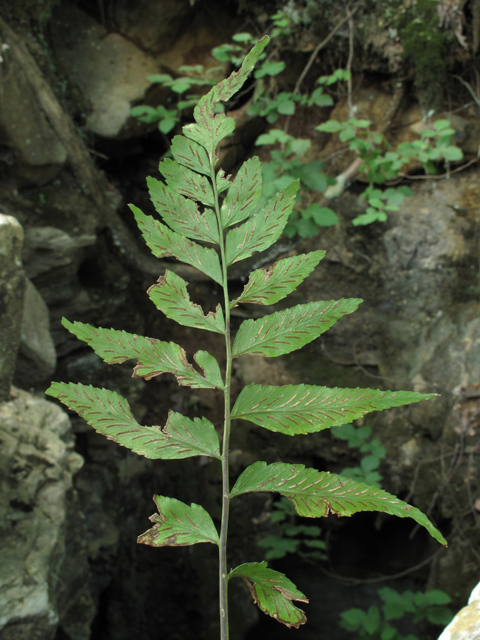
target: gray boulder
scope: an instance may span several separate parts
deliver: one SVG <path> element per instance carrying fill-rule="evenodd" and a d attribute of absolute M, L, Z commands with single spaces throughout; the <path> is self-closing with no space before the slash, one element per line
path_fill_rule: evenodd
<path fill-rule="evenodd" d="M 128 121 L 131 105 L 142 99 L 150 85 L 146 77 L 159 72 L 159 66 L 153 57 L 142 51 L 132 42 L 118 33 L 108 33 L 106 29 L 75 6 L 64 2 L 54 13 L 51 25 L 55 52 L 67 75 L 80 89 L 91 107 L 86 124 L 87 130 L 105 138 L 113 138 L 118 136 Z"/>
<path fill-rule="evenodd" d="M 92 234 L 72 235 L 60 229 L 50 226 L 31 227 L 26 230 L 25 237 L 25 244 L 22 256 L 27 276 L 32 279 L 55 268 L 68 266 L 77 259 L 77 249 L 93 245 L 96 240 L 96 236 Z"/>
<path fill-rule="evenodd" d="M 50 321 L 48 308 L 41 295 L 31 281 L 27 279 L 26 285 L 24 311 L 21 328 L 21 337 L 15 372 L 14 383 L 23 388 L 34 386 L 39 382 L 49 379 L 55 370 L 56 364 L 56 355 L 55 346 L 50 333 Z"/>
<path fill-rule="evenodd" d="M 50 125 L 23 70 L 7 49 L 3 54 L 4 60 L 2 64 L 2 94 L 0 102 L 0 141 L 4 151 L 3 163 L 9 165 L 8 172 L 28 183 L 42 185 L 54 179 L 61 170 L 67 158 L 67 151 Z"/>
<path fill-rule="evenodd" d="M 0 214 L 0 351 L 0 402 L 8 399 L 15 366 L 20 337 L 24 302 L 25 278 L 20 257 L 23 240 L 23 229 L 19 223 L 14 217 Z"/>
<path fill-rule="evenodd" d="M 11 400 L 0 405 L 0 440 L 2 444 L 0 459 L 0 532 L 2 543 L 0 550 L 0 640 L 53 640 L 60 625 L 70 640 L 87 640 L 94 609 L 87 588 L 89 573 L 85 546 L 83 522 L 71 480 L 83 464 L 83 458 L 73 451 L 70 420 L 59 406 L 14 388 Z"/>
<path fill-rule="evenodd" d="M 480 582 L 473 590 L 469 599 L 467 606 L 460 610 L 452 621 L 440 635 L 439 640 L 480 640 Z"/>

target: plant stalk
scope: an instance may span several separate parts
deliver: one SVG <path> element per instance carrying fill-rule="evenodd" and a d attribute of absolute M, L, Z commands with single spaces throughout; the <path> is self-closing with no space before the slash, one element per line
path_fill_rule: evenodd
<path fill-rule="evenodd" d="M 217 217 L 223 281 L 225 322 L 226 366 L 224 394 L 224 422 L 222 456 L 222 511 L 219 553 L 219 596 L 221 640 L 229 640 L 228 602 L 227 545 L 230 493 L 229 482 L 229 446 L 231 419 L 230 414 L 230 398 L 232 363 L 230 327 L 230 313 L 227 271 L 224 236 L 215 177 L 214 158 L 212 154 L 210 158 L 211 172 L 211 179 L 214 193 L 215 211 Z"/>

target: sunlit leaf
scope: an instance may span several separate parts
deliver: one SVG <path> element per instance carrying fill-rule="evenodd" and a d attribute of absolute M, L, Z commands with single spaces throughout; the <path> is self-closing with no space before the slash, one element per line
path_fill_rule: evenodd
<path fill-rule="evenodd" d="M 229 231 L 226 238 L 226 254 L 227 264 L 230 265 L 251 256 L 255 251 L 262 251 L 268 248 L 280 237 L 295 203 L 296 194 L 299 188 L 299 182 L 297 179 L 270 199 L 266 206 L 249 218 L 244 224 Z"/>
<path fill-rule="evenodd" d="M 163 429 L 157 426 L 141 426 L 133 416 L 127 401 L 117 393 L 112 391 L 79 384 L 54 382 L 46 392 L 46 394 L 57 398 L 70 409 L 74 410 L 99 433 L 103 434 L 109 439 L 149 459 L 180 459 L 195 456 L 206 456 L 220 459 L 219 443 L 218 436 L 212 423 L 205 418 L 189 419 L 181 414 L 170 411 L 166 424 Z"/>
<path fill-rule="evenodd" d="M 311 211 L 313 219 L 317 225 L 325 227 L 336 225 L 339 221 L 338 217 L 335 212 L 331 209 L 327 207 L 320 207 L 316 202 L 310 206 L 312 207 Z"/>
<path fill-rule="evenodd" d="M 155 74 L 147 76 L 147 80 L 152 83 L 162 83 L 167 82 L 172 80 L 172 76 L 168 74 Z"/>
<path fill-rule="evenodd" d="M 180 77 L 175 79 L 168 83 L 168 85 L 172 90 L 172 91 L 176 93 L 181 94 L 188 90 L 191 86 L 195 84 L 195 81 L 189 78 L 185 77 Z"/>
<path fill-rule="evenodd" d="M 322 87 L 319 87 L 313 91 L 308 101 L 309 107 L 313 104 L 318 106 L 323 107 L 333 106 L 334 103 L 332 98 L 329 94 L 325 94 Z"/>
<path fill-rule="evenodd" d="M 314 302 L 295 306 L 285 310 L 274 313 L 257 320 L 249 319 L 242 323 L 235 337 L 232 353 L 233 357 L 237 357 L 243 354 L 247 354 L 270 357 L 274 357 L 286 354 L 298 349 L 315 339 L 327 330 L 344 315 L 355 311 L 362 301 L 358 299 L 343 299 L 338 301 Z"/>
<path fill-rule="evenodd" d="M 462 159 L 463 158 L 463 154 L 462 150 L 457 147 L 453 146 L 449 146 L 446 148 L 442 149 L 442 154 L 445 159 L 449 161 L 458 161 Z"/>
<path fill-rule="evenodd" d="M 293 140 L 289 141 L 287 145 L 286 152 L 288 154 L 292 153 L 298 155 L 303 156 L 311 146 L 311 141 L 308 139 L 294 138 Z"/>
<path fill-rule="evenodd" d="M 129 205 L 135 217 L 138 226 L 147 244 L 154 256 L 159 258 L 169 256 L 173 256 L 182 261 L 195 267 L 210 277 L 220 285 L 223 281 L 222 272 L 218 255 L 214 249 L 206 248 L 188 240 L 180 234 L 173 231 L 150 216 L 146 216 L 139 208 L 133 205 Z"/>
<path fill-rule="evenodd" d="M 344 124 L 334 120 L 330 120 L 315 127 L 315 128 L 320 131 L 331 133 L 335 133 L 340 131 L 344 129 L 345 125 Z"/>
<path fill-rule="evenodd" d="M 293 604 L 293 600 L 305 603 L 309 602 L 305 595 L 283 574 L 268 568 L 266 562 L 261 563 L 248 563 L 240 565 L 230 572 L 229 579 L 235 577 L 242 577 L 249 589 L 255 602 L 262 611 L 288 627 L 298 628 L 307 621 L 304 612 Z"/>
<path fill-rule="evenodd" d="M 224 228 L 240 222 L 249 217 L 254 210 L 262 194 L 262 173 L 260 160 L 256 156 L 243 163 L 238 172 L 230 187 L 226 197 L 221 207 L 221 214 L 222 224 Z"/>
<path fill-rule="evenodd" d="M 307 218 L 303 217 L 304 211 L 302 211 L 302 218 L 295 221 L 290 221 L 289 224 L 294 227 L 299 236 L 303 238 L 313 237 L 319 234 L 319 227 L 311 218 Z"/>
<path fill-rule="evenodd" d="M 217 310 L 206 315 L 200 306 L 191 302 L 187 289 L 187 282 L 173 272 L 166 270 L 164 275 L 159 277 L 157 283 L 151 286 L 147 292 L 150 298 L 155 305 L 160 310 L 169 318 L 183 325 L 205 330 L 225 334 L 225 324 L 223 312 L 221 306 L 217 304 Z"/>
<path fill-rule="evenodd" d="M 219 544 L 218 533 L 210 516 L 201 506 L 194 504 L 189 506 L 176 499 L 162 496 L 154 495 L 154 501 L 158 510 L 158 514 L 153 514 L 149 519 L 155 525 L 137 538 L 138 543 L 156 547 L 173 546 L 187 546 L 199 543 L 208 543 Z"/>
<path fill-rule="evenodd" d="M 158 111 L 153 107 L 146 105 L 138 105 L 131 108 L 130 111 L 130 116 L 138 118 L 140 121 L 149 123 L 154 122 L 158 119 Z"/>
<path fill-rule="evenodd" d="M 137 360 L 137 364 L 134 370 L 134 377 L 143 377 L 148 380 L 163 373 L 171 373 L 175 375 L 179 384 L 196 388 L 213 388 L 218 387 L 218 377 L 213 380 L 201 375 L 188 363 L 184 349 L 172 342 L 165 342 L 112 329 L 96 328 L 80 322 L 71 323 L 64 318 L 61 323 L 72 333 L 85 342 L 106 362 L 110 364 L 121 363 L 131 359 Z M 224 388 L 222 384 L 219 388 Z"/>
<path fill-rule="evenodd" d="M 158 125 L 159 130 L 163 133 L 166 134 L 170 133 L 170 131 L 172 131 L 179 120 L 179 118 L 171 117 L 168 117 L 161 119 Z"/>
<path fill-rule="evenodd" d="M 308 385 L 264 386 L 251 384 L 243 388 L 233 408 L 232 417 L 245 419 L 270 430 L 292 435 L 317 432 L 330 427 L 348 423 L 368 413 L 417 402 L 435 397 L 437 394 L 423 394 L 407 391 L 387 391 L 367 389 L 342 389 Z"/>
<path fill-rule="evenodd" d="M 266 60 L 259 69 L 254 72 L 254 77 L 258 79 L 267 76 L 273 76 L 277 75 L 282 72 L 285 68 L 285 62 L 281 61 L 274 61 Z"/>
<path fill-rule="evenodd" d="M 245 303 L 271 305 L 282 299 L 295 290 L 298 286 L 314 269 L 325 255 L 325 251 L 315 251 L 307 254 L 303 254 L 283 259 L 275 263 L 267 269 L 259 269 L 251 273 L 248 281 L 240 297 L 230 304 L 231 309 L 239 303 Z"/>
<path fill-rule="evenodd" d="M 356 216 L 352 221 L 353 226 L 362 226 L 370 224 L 377 221 L 382 222 L 386 221 L 387 217 L 385 213 L 381 211 L 368 207 L 366 213 Z"/>
<path fill-rule="evenodd" d="M 215 214 L 212 209 L 206 209 L 202 215 L 195 202 L 179 194 L 174 190 L 153 177 L 147 177 L 147 181 L 150 197 L 157 211 L 172 230 L 186 237 L 206 242 L 219 243 L 218 223 Z"/>
<path fill-rule="evenodd" d="M 241 475 L 230 493 L 232 497 L 248 492 L 275 491 L 286 497 L 293 503 L 298 514 L 305 517 L 321 517 L 333 513 L 339 516 L 349 516 L 360 511 L 378 511 L 401 517 L 410 517 L 427 530 L 440 543 L 447 546 L 445 539 L 422 512 L 381 489 L 327 472 L 319 472 L 314 469 L 307 469 L 302 465 L 293 465 L 285 463 L 275 463 L 268 465 L 264 462 L 257 462 L 249 466 Z"/>
<path fill-rule="evenodd" d="M 324 167 L 324 163 L 317 161 L 313 161 L 302 164 L 298 167 L 292 169 L 292 173 L 296 178 L 300 178 L 301 182 L 309 188 L 323 193 L 330 184 L 335 184 L 335 179 L 322 172 Z"/>
<path fill-rule="evenodd" d="M 280 114 L 285 115 L 294 115 L 296 106 L 294 101 L 290 100 L 283 100 L 277 105 L 277 109 Z"/>
<path fill-rule="evenodd" d="M 240 32 L 242 33 L 237 33 L 232 36 L 232 40 L 236 42 L 238 42 L 247 43 L 252 41 L 253 37 L 250 33 L 244 32 Z"/>
<path fill-rule="evenodd" d="M 445 129 L 448 129 L 451 125 L 450 126 L 450 121 L 446 119 L 441 119 L 443 120 L 438 120 L 433 123 L 434 128 L 438 131 L 442 132 L 443 133 Z"/>

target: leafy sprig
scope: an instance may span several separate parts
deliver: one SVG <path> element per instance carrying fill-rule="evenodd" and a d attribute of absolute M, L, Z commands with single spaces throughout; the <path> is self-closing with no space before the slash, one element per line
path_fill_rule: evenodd
<path fill-rule="evenodd" d="M 414 634 L 402 635 L 392 622 L 408 616 L 412 617 L 414 624 L 426 619 L 431 624 L 447 626 L 453 618 L 453 613 L 447 606 L 451 601 L 450 596 L 441 590 L 432 590 L 424 593 L 407 590 L 401 593 L 389 587 L 384 587 L 378 590 L 378 594 L 383 603 L 381 608 L 372 604 L 367 611 L 357 608 L 351 608 L 341 614 L 340 626 L 346 630 L 355 633 L 356 640 L 418 640 Z"/>
<path fill-rule="evenodd" d="M 233 180 L 217 168 L 217 145 L 234 130 L 234 120 L 218 110 L 218 105 L 227 102 L 245 84 L 269 39 L 263 37 L 244 58 L 241 68 L 211 89 L 194 108 L 194 123 L 183 127 L 183 135 L 172 140 L 172 159 L 163 160 L 159 168 L 165 182 L 149 179 L 150 195 L 162 222 L 131 204 L 131 209 L 148 247 L 156 257 L 172 256 L 202 271 L 223 289 L 223 304 L 208 314 L 190 300 L 185 280 L 167 270 L 147 291 L 153 303 L 168 318 L 184 326 L 220 334 L 225 342 L 226 369 L 222 371 L 214 356 L 201 349 L 193 357 L 203 373 L 192 367 L 180 345 L 125 332 L 63 321 L 66 328 L 88 344 L 109 364 L 135 360 L 134 376 L 148 378 L 172 372 L 181 386 L 215 388 L 223 392 L 224 418 L 221 449 L 214 424 L 203 418 L 191 419 L 171 411 L 164 427 L 139 425 L 124 398 L 111 391 L 72 383 L 53 383 L 47 392 L 78 412 L 97 431 L 146 458 L 180 458 L 199 455 L 220 459 L 222 470 L 222 512 L 219 532 L 209 514 L 200 505 L 188 505 L 166 496 L 154 496 L 158 512 L 149 518 L 154 526 L 139 537 L 137 542 L 155 547 L 210 543 L 219 547 L 220 639 L 228 640 L 228 580 L 241 576 L 261 610 L 287 626 L 297 627 L 306 621 L 305 615 L 293 602 L 308 602 L 306 596 L 282 574 L 267 567 L 266 563 L 246 563 L 229 571 L 227 561 L 227 537 L 230 501 L 249 492 L 272 491 L 288 498 L 300 516 L 320 517 L 332 512 L 345 517 L 361 511 L 376 511 L 410 518 L 426 528 L 435 539 L 446 545 L 446 541 L 421 511 L 376 488 L 348 478 L 282 462 L 270 464 L 258 461 L 245 469 L 230 489 L 229 446 L 232 419 L 248 420 L 261 427 L 291 435 L 310 433 L 351 421 L 371 411 L 387 409 L 434 397 L 411 392 L 364 389 L 341 389 L 304 385 L 270 386 L 250 385 L 244 388 L 231 408 L 232 361 L 245 353 L 273 357 L 288 353 L 309 343 L 360 305 L 361 299 L 335 300 L 302 304 L 242 323 L 235 337 L 231 335 L 230 309 L 241 303 L 271 304 L 294 290 L 324 256 L 322 252 L 290 257 L 264 269 L 254 271 L 237 300 L 230 300 L 227 267 L 275 244 L 287 225 L 299 186 L 298 179 L 290 182 L 271 196 L 264 205 L 260 200 L 262 185 L 261 165 L 257 157 L 245 162 Z"/>

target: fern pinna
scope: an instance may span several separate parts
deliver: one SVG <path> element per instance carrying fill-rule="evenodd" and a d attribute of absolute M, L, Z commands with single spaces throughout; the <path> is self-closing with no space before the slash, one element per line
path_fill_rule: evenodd
<path fill-rule="evenodd" d="M 234 131 L 234 120 L 216 111 L 219 104 L 227 102 L 244 84 L 266 45 L 266 36 L 254 46 L 240 69 L 203 96 L 194 112 L 195 123 L 183 127 L 183 136 L 174 137 L 171 149 L 174 160 L 164 159 L 159 166 L 166 183 L 148 178 L 150 197 L 163 222 L 130 206 L 148 247 L 156 257 L 172 256 L 202 271 L 223 288 L 224 305 L 205 315 L 201 307 L 191 302 L 184 279 L 167 270 L 147 292 L 154 304 L 170 319 L 187 326 L 221 334 L 225 337 L 226 369 L 223 375 L 215 358 L 202 349 L 193 356 L 199 368 L 194 368 L 179 345 L 115 330 L 64 321 L 64 327 L 86 342 L 109 364 L 137 360 L 133 375 L 147 379 L 168 372 L 175 375 L 179 384 L 195 388 L 215 388 L 224 392 L 224 418 L 222 446 L 213 423 L 205 418 L 190 419 L 171 410 L 164 428 L 139 425 L 132 414 L 127 401 L 115 392 L 77 384 L 53 383 L 47 392 L 78 412 L 94 429 L 135 452 L 151 459 L 175 459 L 193 456 L 209 456 L 221 462 L 223 482 L 220 534 L 209 514 L 201 506 L 185 504 L 171 497 L 154 496 L 158 512 L 150 518 L 154 526 L 138 538 L 138 542 L 157 547 L 211 543 L 219 546 L 219 575 L 221 640 L 229 638 L 227 595 L 229 579 L 242 577 L 261 610 L 289 627 L 298 627 L 306 621 L 303 611 L 293 603 L 309 601 L 284 575 L 267 567 L 266 562 L 243 564 L 227 572 L 227 534 L 230 501 L 241 494 L 260 491 L 277 492 L 289 499 L 300 516 L 321 517 L 331 512 L 344 517 L 360 511 L 379 511 L 413 519 L 444 545 L 445 540 L 420 511 L 382 490 L 330 473 L 291 464 L 257 462 L 246 468 L 231 489 L 229 483 L 229 444 L 231 420 L 245 419 L 267 429 L 289 435 L 305 434 L 347 423 L 365 414 L 433 397 L 412 392 L 329 388 L 302 384 L 276 387 L 251 384 L 243 389 L 231 409 L 232 360 L 243 354 L 276 357 L 294 351 L 318 337 L 344 315 L 355 311 L 362 300 L 352 299 L 302 304 L 258 319 L 244 320 L 232 342 L 230 327 L 230 310 L 238 304 L 273 304 L 291 293 L 310 274 L 325 254 L 321 251 L 288 257 L 267 268 L 253 271 L 239 298 L 229 301 L 227 267 L 271 246 L 280 237 L 294 205 L 298 184 L 294 182 L 272 197 L 262 209 L 258 205 L 262 190 L 261 163 L 255 156 L 244 163 L 233 180 L 216 168 L 218 143 Z M 199 243 L 215 244 L 218 250 Z"/>

